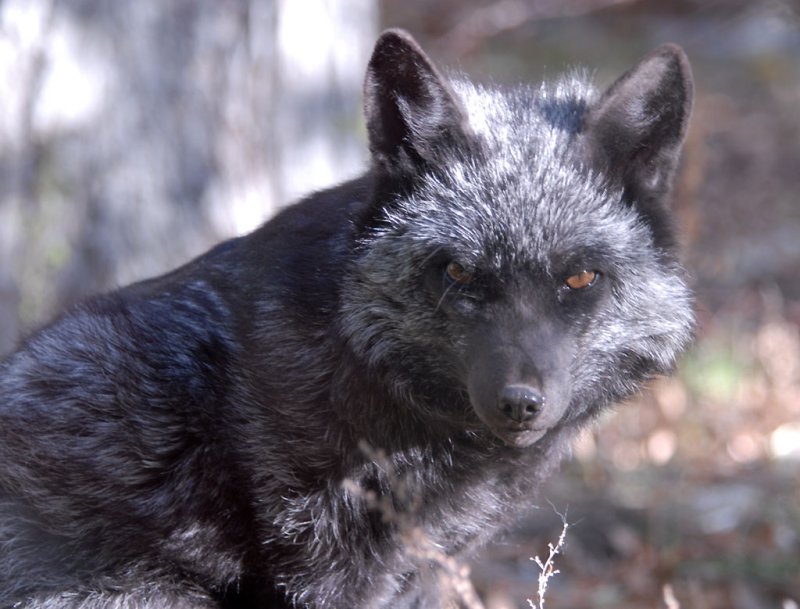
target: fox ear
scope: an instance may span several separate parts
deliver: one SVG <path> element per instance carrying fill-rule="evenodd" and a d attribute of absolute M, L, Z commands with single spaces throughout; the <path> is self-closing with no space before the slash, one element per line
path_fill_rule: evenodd
<path fill-rule="evenodd" d="M 395 177 L 410 175 L 422 164 L 432 161 L 438 144 L 464 133 L 465 115 L 449 86 L 413 38 L 403 30 L 393 29 L 384 32 L 377 42 L 367 69 L 364 98 L 366 119 L 370 148 L 375 162 L 382 170 Z"/>
<path fill-rule="evenodd" d="M 591 165 L 624 185 L 626 200 L 642 207 L 644 213 L 658 214 L 658 204 L 668 192 L 686 132 L 692 104 L 693 84 L 689 63 L 682 49 L 676 45 L 666 44 L 656 49 L 618 79 L 587 112 L 583 128 L 584 141 Z"/>

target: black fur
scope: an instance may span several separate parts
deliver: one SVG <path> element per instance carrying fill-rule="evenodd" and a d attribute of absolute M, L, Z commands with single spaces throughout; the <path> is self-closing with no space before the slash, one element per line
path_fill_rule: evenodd
<path fill-rule="evenodd" d="M 389 30 L 378 42 L 366 76 L 365 103 L 373 166 L 363 177 L 300 201 L 248 236 L 228 241 L 172 273 L 87 300 L 34 334 L 0 364 L 0 605 L 38 609 L 288 607 L 367 609 L 441 606 L 438 586 L 409 544 L 410 529 L 450 556 L 462 554 L 484 542 L 531 505 L 531 494 L 566 453 L 570 438 L 604 406 L 631 393 L 651 375 L 668 371 L 692 333 L 691 301 L 677 264 L 665 200 L 688 120 L 692 84 L 686 61 L 677 47 L 661 47 L 600 96 L 578 75 L 538 89 L 490 90 L 443 78 L 407 33 Z"/>

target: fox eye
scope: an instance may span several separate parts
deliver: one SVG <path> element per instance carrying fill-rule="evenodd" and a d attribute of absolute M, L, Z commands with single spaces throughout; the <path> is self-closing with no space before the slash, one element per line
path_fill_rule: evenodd
<path fill-rule="evenodd" d="M 474 274 L 466 269 L 460 264 L 452 260 L 446 267 L 445 272 L 449 280 L 460 286 L 467 286 L 474 280 Z"/>
<path fill-rule="evenodd" d="M 565 279 L 565 284 L 570 288 L 574 290 L 580 290 L 592 286 L 596 281 L 599 275 L 599 273 L 595 271 L 585 270 L 580 271 L 580 272 L 570 276 Z"/>

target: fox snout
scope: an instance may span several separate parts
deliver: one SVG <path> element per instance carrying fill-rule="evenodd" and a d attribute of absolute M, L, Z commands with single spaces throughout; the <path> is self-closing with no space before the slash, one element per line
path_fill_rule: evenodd
<path fill-rule="evenodd" d="M 494 435 L 510 446 L 524 447 L 532 445 L 548 432 L 563 416 L 570 400 L 570 362 L 573 351 L 570 340 L 542 330 L 541 325 L 522 333 L 515 325 L 512 331 L 501 325 L 488 329 L 484 327 L 474 335 L 469 347 L 466 384 L 474 412 Z"/>
<path fill-rule="evenodd" d="M 568 398 L 557 388 L 558 383 L 524 381 L 501 379 L 495 374 L 496 368 L 476 366 L 468 384 L 470 398 L 474 411 L 492 433 L 506 444 L 522 448 L 532 445 L 542 437 L 556 424 L 563 414 Z"/>

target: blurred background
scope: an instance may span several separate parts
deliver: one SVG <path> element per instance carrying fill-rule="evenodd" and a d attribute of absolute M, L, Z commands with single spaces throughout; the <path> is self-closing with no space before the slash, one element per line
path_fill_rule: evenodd
<path fill-rule="evenodd" d="M 571 526 L 547 593 L 547 608 L 797 609 L 800 602 L 800 3 L 796 0 L 263 0 L 136 0 L 0 0 L 0 353 L 10 350 L 19 337 L 69 304 L 89 294 L 169 270 L 224 238 L 250 230 L 298 196 L 358 174 L 367 164 L 360 89 L 371 46 L 383 26 L 407 27 L 439 64 L 467 72 L 476 80 L 509 83 L 545 79 L 576 63 L 591 68 L 603 87 L 655 46 L 668 40 L 683 45 L 693 63 L 697 101 L 675 199 L 700 320 L 697 342 L 676 374 L 606 417 L 576 444 L 574 457 L 536 499 L 532 517 L 480 555 L 472 567 L 473 580 L 488 609 L 523 608 L 536 597 L 538 566 L 528 558 L 547 555 L 547 543 L 557 540 L 564 511 Z"/>

